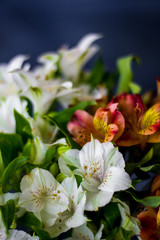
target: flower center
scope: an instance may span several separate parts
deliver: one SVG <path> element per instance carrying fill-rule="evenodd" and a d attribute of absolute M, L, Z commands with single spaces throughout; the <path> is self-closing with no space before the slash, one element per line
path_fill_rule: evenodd
<path fill-rule="evenodd" d="M 102 179 L 103 172 L 99 161 L 90 163 L 89 164 L 84 166 L 84 170 L 89 177 L 92 178 L 97 179 L 95 180 L 101 181 Z"/>

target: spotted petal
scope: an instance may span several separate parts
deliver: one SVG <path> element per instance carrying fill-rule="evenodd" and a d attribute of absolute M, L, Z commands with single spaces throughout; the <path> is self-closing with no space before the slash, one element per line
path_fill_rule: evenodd
<path fill-rule="evenodd" d="M 160 102 L 154 105 L 146 111 L 142 118 L 142 123 L 143 129 L 142 129 L 137 133 L 144 135 L 150 135 L 154 133 L 158 130 L 160 129 Z"/>
<path fill-rule="evenodd" d="M 81 151 L 79 153 L 79 159 L 82 169 L 91 177 L 92 177 L 97 180 L 97 181 L 102 180 L 104 167 L 103 150 L 101 143 L 97 140 L 92 139 L 90 143 L 85 144 Z"/>
<path fill-rule="evenodd" d="M 109 192 L 113 192 L 122 190 L 126 190 L 127 188 L 131 187 L 131 180 L 129 176 L 125 171 L 126 170 L 122 169 L 116 167 L 112 167 L 108 169 L 104 175 L 104 178 L 102 184 L 97 188 L 103 191 Z"/>

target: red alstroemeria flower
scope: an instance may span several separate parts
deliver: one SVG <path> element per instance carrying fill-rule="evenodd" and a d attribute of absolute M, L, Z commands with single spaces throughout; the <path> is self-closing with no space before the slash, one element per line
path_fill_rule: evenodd
<path fill-rule="evenodd" d="M 82 146 L 91 140 L 91 133 L 93 136 L 93 138 L 98 139 L 100 142 L 115 141 L 121 136 L 124 130 L 124 119 L 122 115 L 117 109 L 118 103 L 113 103 L 115 104 L 111 104 L 105 108 L 99 108 L 96 112 L 94 116 L 94 117 L 85 111 L 81 110 L 77 110 L 74 114 L 71 120 L 68 124 L 68 129 L 71 134 L 74 138 L 74 140 Z"/>
<path fill-rule="evenodd" d="M 143 211 L 137 216 L 141 224 L 141 228 L 140 235 L 142 239 L 143 240 L 160 240 L 160 207 L 158 208 L 154 208 L 148 207 L 147 206 L 146 211 Z M 151 187 L 151 195 L 154 196 L 152 195 L 160 196 L 160 173 L 154 180 Z"/>
<path fill-rule="evenodd" d="M 130 146 L 138 144 L 145 146 L 146 142 L 160 142 L 160 102 L 157 103 L 147 110 L 139 94 L 122 94 L 118 96 L 114 98 L 113 98 L 109 105 L 114 103 L 118 103 L 118 109 L 123 115 L 125 119 L 125 129 L 122 136 L 118 139 L 117 145 L 122 146 Z"/>

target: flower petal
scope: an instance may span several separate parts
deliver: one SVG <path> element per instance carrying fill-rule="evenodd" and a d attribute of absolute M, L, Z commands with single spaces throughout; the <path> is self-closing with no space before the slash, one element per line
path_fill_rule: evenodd
<path fill-rule="evenodd" d="M 113 166 L 115 167 L 124 168 L 125 166 L 125 164 L 123 156 L 118 150 L 119 149 L 115 148 L 111 142 L 105 142 L 107 143 L 102 143 L 102 146 L 104 150 L 103 157 L 105 161 L 105 171 L 109 168 Z"/>
<path fill-rule="evenodd" d="M 106 192 L 102 191 L 92 192 L 87 191 L 86 197 L 87 197 L 86 201 L 85 210 L 90 211 L 98 211 L 98 208 L 101 207 L 105 206 L 106 204 L 110 202 L 113 195 L 113 192 Z"/>
<path fill-rule="evenodd" d="M 104 178 L 102 184 L 97 188 L 103 191 L 109 192 L 113 192 L 122 190 L 126 190 L 127 188 L 131 187 L 131 180 L 129 176 L 125 171 L 125 170 L 116 167 L 112 167 L 107 170 L 104 176 Z"/>
<path fill-rule="evenodd" d="M 81 166 L 84 171 L 85 172 L 97 180 L 97 181 L 102 180 L 104 168 L 103 150 L 102 145 L 98 140 L 95 140 L 92 138 L 91 142 L 86 143 L 83 147 L 79 153 L 79 158 Z"/>
<path fill-rule="evenodd" d="M 142 118 L 141 122 L 142 122 L 143 129 L 142 129 L 137 133 L 145 135 L 150 135 L 154 133 L 158 130 L 160 129 L 160 102 L 154 105 L 146 111 Z"/>

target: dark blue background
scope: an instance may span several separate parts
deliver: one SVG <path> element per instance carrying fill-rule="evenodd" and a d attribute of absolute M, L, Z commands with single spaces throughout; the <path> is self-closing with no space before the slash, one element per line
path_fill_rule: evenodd
<path fill-rule="evenodd" d="M 10 58 L 19 53 L 28 54 L 32 56 L 32 63 L 35 64 L 36 57 L 43 52 L 53 50 L 57 50 L 62 44 L 67 43 L 72 46 L 76 44 L 81 37 L 86 34 L 92 32 L 102 33 L 105 37 L 97 42 L 102 48 L 106 68 L 113 70 L 115 69 L 115 62 L 118 57 L 130 54 L 137 54 L 141 59 L 141 64 L 134 67 L 135 73 L 135 81 L 143 85 L 144 89 L 152 88 L 156 87 L 155 76 L 160 76 L 160 0 L 125 0 L 74 0 L 0 0 L 0 62 L 8 62 Z"/>

